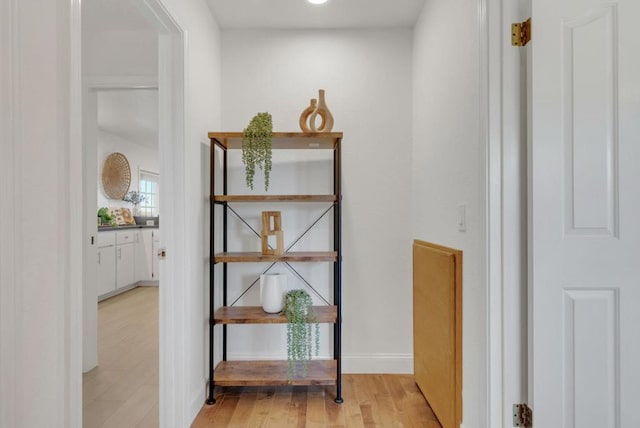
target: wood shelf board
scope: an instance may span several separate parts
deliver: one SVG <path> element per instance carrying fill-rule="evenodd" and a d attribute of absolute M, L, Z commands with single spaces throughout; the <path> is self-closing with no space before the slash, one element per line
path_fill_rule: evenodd
<path fill-rule="evenodd" d="M 343 132 L 319 133 L 285 132 L 274 132 L 272 140 L 272 148 L 276 150 L 291 149 L 334 149 L 337 143 L 343 136 Z M 242 132 L 209 132 L 208 137 L 212 140 L 218 141 L 221 146 L 227 149 L 242 149 Z"/>
<path fill-rule="evenodd" d="M 337 252 L 333 251 L 325 252 L 287 252 L 282 255 L 265 255 L 260 252 L 236 252 L 218 253 L 214 255 L 213 260 L 214 264 L 223 262 L 232 263 L 269 262 L 335 262 L 337 259 Z"/>
<path fill-rule="evenodd" d="M 216 202 L 335 202 L 338 198 L 334 195 L 216 195 L 210 198 Z"/>
<path fill-rule="evenodd" d="M 223 361 L 219 363 L 214 372 L 214 385 L 219 386 L 261 386 L 272 385 L 276 386 L 299 385 L 336 385 L 337 366 L 335 360 L 313 360 L 308 362 L 308 375 L 304 378 L 300 376 L 289 381 L 287 377 L 288 361 Z"/>
<path fill-rule="evenodd" d="M 264 312 L 261 306 L 234 306 L 232 307 L 222 307 L 217 310 L 214 315 L 214 320 L 215 324 L 280 324 L 287 323 L 287 317 L 278 313 L 272 314 Z M 315 317 L 317 323 L 335 323 L 337 318 L 337 306 L 314 306 L 313 310 Z"/>

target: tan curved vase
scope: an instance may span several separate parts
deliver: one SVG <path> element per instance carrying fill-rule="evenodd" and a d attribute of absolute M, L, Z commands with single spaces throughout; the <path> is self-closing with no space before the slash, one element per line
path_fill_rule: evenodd
<path fill-rule="evenodd" d="M 309 127 L 312 132 L 329 132 L 333 129 L 334 120 L 332 115 L 326 104 L 325 99 L 325 92 L 323 89 L 319 89 L 319 97 L 317 107 L 309 117 Z M 320 127 L 316 128 L 316 120 L 319 115 L 322 119 Z"/>
<path fill-rule="evenodd" d="M 299 119 L 299 123 L 300 127 L 303 132 L 307 133 L 311 132 L 308 123 L 309 116 L 316 110 L 317 106 L 317 99 L 311 99 L 310 104 L 302 113 Z"/>

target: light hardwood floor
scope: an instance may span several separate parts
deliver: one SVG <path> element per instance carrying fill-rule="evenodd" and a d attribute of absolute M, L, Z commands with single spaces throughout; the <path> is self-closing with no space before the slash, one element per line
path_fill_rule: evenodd
<path fill-rule="evenodd" d="M 158 287 L 140 287 L 99 303 L 98 316 L 98 344 L 99 366 L 83 376 L 83 428 L 158 428 Z"/>
<path fill-rule="evenodd" d="M 334 404 L 335 387 L 229 387 L 216 389 L 217 405 L 204 406 L 191 427 L 197 428 L 254 427 L 286 428 L 291 427 L 311 428 L 316 427 L 398 427 L 441 428 L 430 408 L 418 389 L 412 375 L 358 375 L 344 374 L 343 379 L 343 405 Z M 99 303 L 99 367 L 83 376 L 83 392 L 84 428 L 158 428 L 158 287 L 141 287 Z"/>
<path fill-rule="evenodd" d="M 205 405 L 194 422 L 191 428 L 261 427 L 278 428 L 297 427 L 301 428 L 342 427 L 374 427 L 387 428 L 404 427 L 427 428 L 442 428 L 418 389 L 412 375 L 361 375 L 345 374 L 343 378 L 343 393 L 344 403 L 340 405 L 334 402 L 335 387 L 234 387 L 220 388 L 216 395 L 217 403 L 212 406 Z"/>

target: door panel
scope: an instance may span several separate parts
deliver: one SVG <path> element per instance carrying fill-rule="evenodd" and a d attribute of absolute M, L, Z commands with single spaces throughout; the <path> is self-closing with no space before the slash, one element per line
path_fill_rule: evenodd
<path fill-rule="evenodd" d="M 533 33 L 530 76 L 531 123 L 530 152 L 530 233 L 531 395 L 535 427 L 592 428 L 639 427 L 640 417 L 635 408 L 640 399 L 640 341 L 637 329 L 640 324 L 640 196 L 640 178 L 640 41 L 635 22 L 640 16 L 640 3 L 636 0 L 603 1 L 599 0 L 537 0 L 532 3 Z"/>

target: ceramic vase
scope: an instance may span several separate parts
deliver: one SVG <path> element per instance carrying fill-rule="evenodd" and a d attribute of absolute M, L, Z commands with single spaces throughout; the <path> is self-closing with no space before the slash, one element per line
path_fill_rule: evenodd
<path fill-rule="evenodd" d="M 332 115 L 326 104 L 325 97 L 325 92 L 322 88 L 319 91 L 319 96 L 317 106 L 315 110 L 309 117 L 309 127 L 312 132 L 331 132 L 332 128 L 333 128 L 334 120 Z M 318 115 L 322 119 L 319 127 L 316 126 L 316 122 Z"/>
<path fill-rule="evenodd" d="M 274 273 L 272 274 L 264 274 L 260 276 L 260 299 L 263 310 L 268 313 L 278 313 L 282 311 L 284 307 L 285 295 L 287 288 L 287 274 Z"/>

